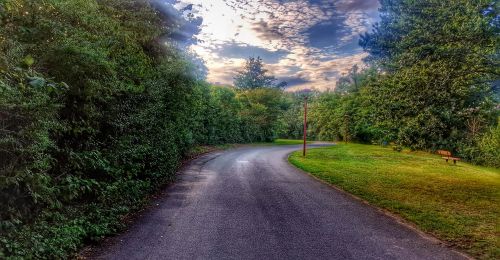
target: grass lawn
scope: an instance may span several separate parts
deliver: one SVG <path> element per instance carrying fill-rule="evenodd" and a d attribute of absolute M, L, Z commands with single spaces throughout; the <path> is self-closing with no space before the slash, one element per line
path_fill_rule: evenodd
<path fill-rule="evenodd" d="M 300 152 L 293 153 L 289 159 L 292 164 L 344 190 L 364 199 L 372 204 L 386 209 L 414 223 L 422 230 L 432 234 L 448 242 L 455 247 L 476 257 L 484 259 L 500 259 L 500 169 L 480 167 L 461 162 L 448 164 L 439 156 L 421 152 L 396 152 L 391 149 L 377 146 L 356 144 L 341 144 L 334 146 L 309 150 L 307 158 L 303 158 Z"/>
<path fill-rule="evenodd" d="M 272 143 L 275 145 L 292 145 L 303 144 L 303 140 L 284 139 L 283 139 L 277 139 Z M 309 141 L 307 141 L 307 143 L 312 143 Z"/>
<path fill-rule="evenodd" d="M 251 143 L 251 145 L 264 146 L 284 145 L 296 145 L 303 144 L 303 140 L 295 139 L 276 139 L 272 142 L 257 142 Z M 307 141 L 308 144 L 314 143 L 311 141 Z"/>

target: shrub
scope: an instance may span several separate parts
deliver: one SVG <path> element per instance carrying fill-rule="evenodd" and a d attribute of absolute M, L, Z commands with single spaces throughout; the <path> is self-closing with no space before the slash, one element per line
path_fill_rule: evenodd
<path fill-rule="evenodd" d="M 459 151 L 461 156 L 470 161 L 477 164 L 494 167 L 500 168 L 500 117 L 496 127 L 492 127 L 486 132 L 475 139 L 473 144 L 465 144 L 460 147 Z"/>
<path fill-rule="evenodd" d="M 21 69 L 10 72 L 0 72 L 0 183 L 0 232 L 4 233 L 12 229 L 22 221 L 32 219 L 44 204 L 53 206 L 56 204 L 54 187 L 50 186 L 51 180 L 48 172 L 54 162 L 54 158 L 48 151 L 55 148 L 55 143 L 50 137 L 50 130 L 60 128 L 61 124 L 56 119 L 56 112 L 60 105 L 57 101 L 58 97 L 65 89 L 64 85 L 56 84 L 47 80 L 38 74 Z"/>
<path fill-rule="evenodd" d="M 241 93 L 229 88 L 211 86 L 198 80 L 184 54 L 162 42 L 172 30 L 146 0 L 122 0 L 100 1 L 93 0 L 43 1 L 7 0 L 0 2 L 0 230 L 0 258 L 68 258 L 85 243 L 98 240 L 118 230 L 124 215 L 142 206 L 148 195 L 173 179 L 181 160 L 192 147 L 198 145 L 269 140 L 275 135 L 276 127 L 273 123 L 281 109 L 281 90 L 251 90 Z"/>

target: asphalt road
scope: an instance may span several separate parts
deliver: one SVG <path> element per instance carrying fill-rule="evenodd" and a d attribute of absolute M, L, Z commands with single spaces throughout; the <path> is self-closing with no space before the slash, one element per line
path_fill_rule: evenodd
<path fill-rule="evenodd" d="M 105 259 L 385 259 L 465 259 L 464 255 L 444 247 L 437 241 L 426 237 L 377 210 L 305 174 L 287 163 L 287 155 L 300 146 L 272 146 L 266 147 L 245 147 L 207 155 L 193 161 L 180 172 L 178 182 L 168 188 L 165 196 L 157 200 L 154 206 L 137 219 L 127 232 L 114 238 L 112 243 L 99 249 L 92 258 Z"/>

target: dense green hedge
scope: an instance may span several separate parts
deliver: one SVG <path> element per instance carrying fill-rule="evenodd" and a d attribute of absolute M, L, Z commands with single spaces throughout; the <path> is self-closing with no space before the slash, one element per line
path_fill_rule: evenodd
<path fill-rule="evenodd" d="M 195 77 L 194 70 L 178 50 L 165 44 L 159 39 L 167 39 L 173 28 L 144 0 L 46 0 L 42 1 L 6 0 L 0 2 L 0 198 L 0 257 L 37 258 L 67 258 L 86 242 L 98 240 L 120 228 L 120 218 L 132 210 L 140 207 L 147 195 L 172 179 L 182 157 L 195 145 L 261 141 L 271 140 L 276 134 L 276 125 L 272 123 L 283 108 L 281 91 L 269 89 L 238 91 L 230 88 L 209 86 Z"/>

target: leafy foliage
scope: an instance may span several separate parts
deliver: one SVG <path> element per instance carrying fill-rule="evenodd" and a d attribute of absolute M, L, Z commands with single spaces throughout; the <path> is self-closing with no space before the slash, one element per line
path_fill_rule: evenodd
<path fill-rule="evenodd" d="M 497 16 L 486 12 L 492 1 L 451 1 L 447 2 L 431 0 L 421 1 L 402 1 L 382 1 L 381 22 L 374 29 L 373 33 L 365 35 L 361 41 L 362 46 L 371 54 L 370 58 L 385 74 L 367 88 L 367 94 L 376 108 L 377 121 L 381 127 L 390 133 L 397 142 L 415 149 L 457 148 L 457 144 L 473 135 L 477 135 L 487 125 L 495 124 L 495 116 L 492 86 L 500 73 L 497 59 L 499 48 L 498 28 L 491 23 Z M 472 129 L 468 126 L 471 121 L 483 122 L 481 127 Z"/>
<path fill-rule="evenodd" d="M 238 91 L 231 88 L 210 86 L 198 80 L 197 69 L 187 61 L 189 57 L 163 42 L 176 29 L 145 0 L 66 0 L 29 1 L 25 0 L 6 0 L 0 2 L 0 197 L 0 258 L 68 258 L 84 243 L 97 240 L 117 230 L 124 215 L 142 205 L 147 195 L 174 178 L 181 159 L 193 147 L 199 145 L 272 140 L 277 130 L 274 122 L 282 110 L 282 91 L 274 89 Z"/>
<path fill-rule="evenodd" d="M 278 116 L 286 109 L 286 107 L 282 91 L 278 89 L 262 88 L 244 91 L 239 94 L 238 98 L 242 104 L 241 116 L 244 130 L 242 134 L 247 140 L 256 141 L 271 141 L 277 138 L 279 126 Z"/>
<path fill-rule="evenodd" d="M 255 58 L 250 56 L 246 62 L 245 66 L 243 71 L 239 71 L 234 80 L 234 84 L 237 88 L 242 89 L 253 89 L 265 87 L 276 88 L 282 88 L 286 86 L 286 82 L 276 83 L 276 78 L 273 76 L 267 74 L 268 70 L 264 68 L 263 60 L 259 57 Z"/>
<path fill-rule="evenodd" d="M 499 110 L 496 95 L 499 71 L 498 56 L 499 51 L 498 14 L 490 1 L 441 1 L 383 0 L 381 4 L 381 22 L 375 26 L 373 32 L 361 36 L 360 44 L 370 54 L 368 60 L 371 67 L 363 71 L 355 67 L 337 83 L 336 94 L 327 93 L 320 96 L 315 102 L 311 120 L 314 130 L 320 138 L 350 141 L 373 142 L 383 144 L 393 143 L 413 149 L 426 150 L 446 149 L 473 162 L 496 166 L 493 158 L 500 147 L 493 141 L 490 128 L 496 129 Z M 489 139 L 493 146 L 484 145 L 483 138 Z"/>

